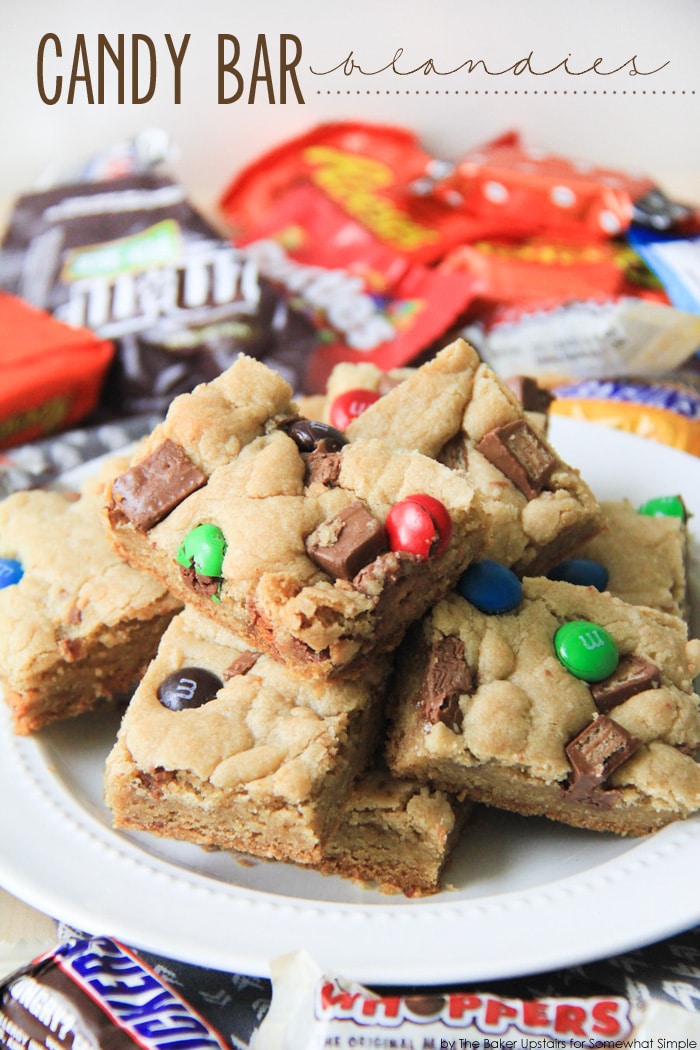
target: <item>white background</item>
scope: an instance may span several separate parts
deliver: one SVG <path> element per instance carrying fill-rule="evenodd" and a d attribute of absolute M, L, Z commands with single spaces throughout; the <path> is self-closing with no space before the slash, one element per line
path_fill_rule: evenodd
<path fill-rule="evenodd" d="M 450 159 L 511 127 L 520 130 L 528 146 L 564 153 L 576 159 L 656 175 L 666 187 L 700 199 L 700 0 L 434 0 L 410 3 L 406 0 L 307 0 L 297 6 L 277 0 L 190 0 L 176 5 L 168 0 L 24 0 L 0 0 L 0 200 L 35 186 L 49 172 L 69 172 L 93 153 L 152 125 L 167 129 L 179 150 L 176 173 L 190 190 L 215 198 L 242 163 L 289 136 L 324 120 L 345 119 L 398 123 L 415 131 L 429 152 Z M 87 104 L 84 86 L 78 83 L 75 104 L 67 105 L 67 88 L 77 34 L 84 34 L 92 77 L 97 78 L 97 33 L 116 43 L 117 34 L 147 34 L 157 46 L 157 87 L 152 102 L 117 104 L 114 72 L 108 78 L 106 104 Z M 296 34 L 303 47 L 298 73 L 305 104 L 291 96 L 286 105 L 269 103 L 261 87 L 253 103 L 220 104 L 217 100 L 217 35 L 234 34 L 241 43 L 240 71 L 249 79 L 257 35 L 264 33 L 275 65 L 280 33 Z M 611 70 L 637 56 L 637 68 L 647 71 L 668 63 L 662 71 L 646 76 L 629 76 L 630 65 L 611 75 L 555 73 L 488 76 L 481 70 L 444 75 L 388 72 L 373 76 L 310 73 L 340 64 L 351 51 L 363 68 L 374 69 L 388 63 L 400 47 L 404 71 L 431 59 L 443 71 L 480 58 L 495 72 L 509 67 L 532 52 L 532 66 L 545 71 L 566 59 L 571 70 L 583 70 L 600 58 L 599 69 Z M 45 68 L 50 89 L 58 73 L 65 78 L 62 100 L 50 107 L 40 100 L 37 83 L 37 50 L 42 35 L 57 33 L 65 53 L 60 61 L 49 49 Z M 173 103 L 173 69 L 163 36 L 169 32 L 179 45 L 185 32 L 192 34 L 183 65 L 182 103 Z"/>

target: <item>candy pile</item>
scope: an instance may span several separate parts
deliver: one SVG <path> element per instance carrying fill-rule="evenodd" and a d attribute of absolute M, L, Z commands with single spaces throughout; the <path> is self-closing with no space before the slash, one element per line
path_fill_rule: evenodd
<path fill-rule="evenodd" d="M 236 173 L 220 197 L 214 218 L 204 217 L 173 178 L 159 172 L 153 149 L 122 149 L 117 172 L 109 157 L 97 159 L 71 181 L 17 199 L 0 250 L 0 289 L 13 298 L 12 311 L 27 303 L 93 335 L 92 357 L 78 356 L 68 330 L 54 326 L 50 340 L 30 350 L 14 339 L 10 391 L 18 384 L 23 396 L 0 401 L 0 447 L 55 431 L 97 410 L 99 419 L 165 411 L 174 397 L 221 373 L 241 350 L 267 362 L 289 381 L 298 395 L 322 392 L 336 363 L 370 361 L 386 371 L 422 361 L 457 333 L 468 339 L 502 378 L 529 373 L 557 393 L 552 411 L 598 419 L 698 453 L 700 309 L 695 274 L 700 221 L 695 208 L 669 199 L 653 181 L 530 149 L 511 131 L 448 162 L 433 157 L 407 129 L 352 121 L 324 124 L 282 143 Z M 71 357 L 73 368 L 49 377 L 45 363 L 59 351 Z M 37 316 L 21 330 L 39 333 Z"/>

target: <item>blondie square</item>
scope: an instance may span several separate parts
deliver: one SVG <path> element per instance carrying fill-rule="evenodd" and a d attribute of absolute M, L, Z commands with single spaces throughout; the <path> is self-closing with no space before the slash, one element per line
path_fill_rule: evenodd
<path fill-rule="evenodd" d="M 580 549 L 576 555 L 600 563 L 608 572 L 607 590 L 631 604 L 647 605 L 686 619 L 691 615 L 687 581 L 687 559 L 688 541 L 686 521 L 682 518 L 673 516 L 652 516 L 638 512 L 629 500 L 601 502 L 605 524 L 603 530 Z"/>
<path fill-rule="evenodd" d="M 114 551 L 102 528 L 103 478 L 99 476 L 87 482 L 80 493 L 36 490 L 15 493 L 0 503 L 0 558 L 20 566 L 21 578 L 0 590 L 0 675 L 5 699 L 12 711 L 14 730 L 21 734 L 29 734 L 57 720 L 72 717 L 133 687 L 157 649 L 158 640 L 180 604 L 156 579 L 123 563 Z"/>
<path fill-rule="evenodd" d="M 417 370 L 416 366 L 407 366 L 385 371 L 370 362 L 341 362 L 335 366 L 328 378 L 325 393 L 305 396 L 299 399 L 299 405 L 304 414 L 320 421 L 340 426 L 341 417 L 355 415 L 364 410 L 364 405 L 382 397 L 400 383 L 414 376 Z M 526 376 L 514 376 L 505 380 L 505 384 L 517 397 L 524 410 L 525 417 L 534 429 L 543 436 L 547 435 L 549 424 L 549 408 L 554 396 L 533 378 Z"/>
<path fill-rule="evenodd" d="M 145 440 L 127 471 L 115 478 L 107 493 L 105 523 L 116 550 L 135 567 L 151 571 L 177 597 L 257 648 L 280 660 L 299 678 L 357 674 L 375 655 L 396 648 L 408 626 L 449 590 L 466 566 L 482 551 L 487 531 L 483 513 L 468 478 L 431 458 L 374 440 L 348 440 L 340 432 L 299 417 L 289 386 L 279 375 L 253 359 L 242 356 L 216 380 L 174 400 L 165 421 Z M 427 544 L 419 550 L 390 532 L 389 523 L 405 512 L 428 526 Z M 430 510 L 416 510 L 414 498 L 427 499 Z"/>
<path fill-rule="evenodd" d="M 676 617 L 646 607 L 632 606 L 607 593 L 539 577 L 523 580 L 521 602 L 511 611 L 489 616 L 455 592 L 436 606 L 411 634 L 399 655 L 397 681 L 388 705 L 392 726 L 387 747 L 387 762 L 395 776 L 415 778 L 506 810 L 546 817 L 584 828 L 638 836 L 700 809 L 700 770 L 693 757 L 700 740 L 700 718 L 692 681 L 700 665 L 700 641 L 688 641 L 686 625 Z M 597 665 L 586 681 L 571 657 L 571 645 L 586 664 L 591 658 Z"/>
<path fill-rule="evenodd" d="M 436 458 L 466 476 L 480 498 L 491 527 L 485 554 L 521 574 L 540 575 L 598 532 L 602 526 L 602 514 L 593 493 L 576 470 L 565 464 L 541 432 L 541 427 L 533 426 L 519 398 L 478 356 L 474 348 L 459 338 L 380 397 L 349 422 L 344 432 L 352 439 L 377 439 Z"/>
<path fill-rule="evenodd" d="M 354 779 L 363 772 L 376 748 L 382 718 L 384 689 L 390 658 L 377 658 L 363 676 L 351 681 L 294 681 L 282 664 L 248 646 L 189 606 L 170 623 L 155 657 L 129 703 L 105 772 L 105 797 L 116 826 L 213 847 L 241 851 L 256 856 L 307 864 L 321 861 L 323 845 L 334 832 Z"/>
<path fill-rule="evenodd" d="M 324 874 L 334 874 L 362 882 L 375 883 L 382 892 L 417 897 L 436 893 L 442 888 L 443 874 L 473 806 L 470 801 L 410 780 L 394 778 L 388 771 L 374 768 L 356 782 L 343 809 L 341 824 L 324 848 L 322 859 L 317 866 Z"/>

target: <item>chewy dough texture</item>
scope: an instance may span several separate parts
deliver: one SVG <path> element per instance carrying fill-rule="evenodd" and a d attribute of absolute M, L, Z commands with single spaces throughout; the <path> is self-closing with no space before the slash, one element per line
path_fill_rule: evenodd
<path fill-rule="evenodd" d="M 281 377 L 254 360 L 242 356 L 221 377 L 175 400 L 164 423 L 145 441 L 127 472 L 114 480 L 106 501 L 105 523 L 117 551 L 133 565 L 152 572 L 180 600 L 286 664 L 289 672 L 303 678 L 358 673 L 377 654 L 394 649 L 409 626 L 452 586 L 463 570 L 483 550 L 486 528 L 479 501 L 465 475 L 418 453 L 392 448 L 377 440 L 355 440 L 330 451 L 321 440 L 310 452 L 299 446 L 289 427 L 299 419 L 289 388 Z M 341 516 L 354 506 L 382 532 L 391 506 L 419 492 L 442 502 L 453 524 L 445 551 L 429 557 L 388 550 L 385 544 L 373 549 L 344 578 L 313 557 L 314 546 L 335 542 Z M 217 580 L 185 575 L 177 558 L 181 543 L 202 523 L 220 528 L 226 547 Z"/>
<path fill-rule="evenodd" d="M 688 641 L 686 626 L 680 619 L 645 607 L 629 605 L 605 592 L 541 578 L 525 579 L 522 600 L 515 612 L 486 616 L 456 594 L 438 604 L 409 638 L 398 659 L 399 674 L 388 708 L 393 723 L 388 742 L 388 763 L 395 775 L 412 777 L 502 808 L 529 815 L 542 815 L 579 827 L 639 836 L 700 809 L 700 770 L 693 756 L 700 740 L 700 718 L 692 681 L 700 666 L 700 641 Z M 557 657 L 552 639 L 561 624 L 581 619 L 603 627 L 611 634 L 622 657 L 636 656 L 656 668 L 655 678 L 627 698 L 615 697 L 611 706 L 595 700 L 590 684 L 571 675 Z M 596 749 L 582 755 L 601 775 L 580 777 L 567 748 L 581 732 L 593 726 Z M 606 775 L 606 762 L 616 755 L 624 760 Z M 430 658 L 442 663 L 439 676 L 430 672 Z"/>

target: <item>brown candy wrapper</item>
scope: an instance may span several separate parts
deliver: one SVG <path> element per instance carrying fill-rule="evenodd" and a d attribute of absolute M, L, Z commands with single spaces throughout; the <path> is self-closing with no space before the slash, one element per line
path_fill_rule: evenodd
<path fill-rule="evenodd" d="M 326 974 L 305 952 L 288 954 L 272 962 L 272 1006 L 250 1045 L 253 1050 L 319 1050 L 328 1046 L 344 1050 L 361 1047 L 398 1048 L 405 1050 L 562 1050 L 590 1048 L 628 1048 L 632 1050 L 695 1050 L 700 1039 L 700 1016 L 657 1000 L 641 1005 L 618 995 L 517 999 L 480 991 L 417 994 L 377 995 L 363 987 Z"/>
<path fill-rule="evenodd" d="M 72 326 L 80 326 L 113 343 L 116 355 L 102 388 L 101 406 L 123 415 L 165 411 L 173 397 L 217 376 L 243 351 L 283 373 L 293 386 L 298 385 L 306 353 L 315 336 L 311 323 L 286 305 L 279 293 L 260 273 L 259 265 L 243 250 L 232 247 L 191 205 L 182 187 L 166 176 L 146 172 L 115 179 L 58 186 L 49 190 L 24 195 L 16 201 L 0 252 L 0 287 Z"/>

